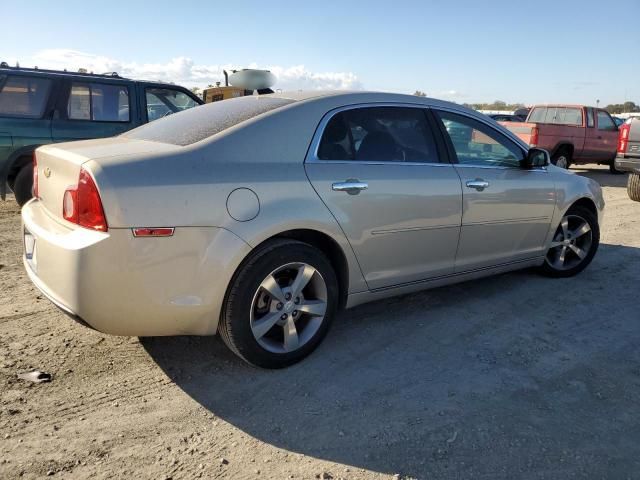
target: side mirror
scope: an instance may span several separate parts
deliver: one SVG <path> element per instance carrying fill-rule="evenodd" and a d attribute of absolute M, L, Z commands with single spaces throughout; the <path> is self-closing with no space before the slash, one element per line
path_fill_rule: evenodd
<path fill-rule="evenodd" d="M 548 151 L 543 149 L 537 148 L 530 148 L 527 155 L 525 159 L 521 161 L 522 168 L 531 169 L 531 168 L 544 167 L 548 166 L 550 163 L 550 155 Z"/>

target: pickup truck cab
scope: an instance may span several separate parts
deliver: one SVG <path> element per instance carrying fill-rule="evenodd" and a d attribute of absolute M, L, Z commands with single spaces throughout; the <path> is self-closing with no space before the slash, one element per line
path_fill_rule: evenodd
<path fill-rule="evenodd" d="M 98 75 L 94 74 L 12 67 L 0 62 L 0 196 L 4 201 L 8 186 L 14 193 L 17 201 L 21 206 L 31 198 L 33 179 L 33 152 L 39 146 L 52 143 L 114 136 L 166 115 L 199 105 L 203 102 L 190 91 L 177 85 L 154 82 L 137 81 L 121 77 L 114 73 Z"/>
<path fill-rule="evenodd" d="M 609 113 L 605 110 L 588 106 L 574 105 L 537 105 L 531 109 L 525 123 L 504 122 L 503 125 L 532 147 L 548 150 L 551 155 L 552 163 L 563 168 L 569 168 L 570 164 L 591 163 L 608 164 L 612 173 L 617 173 L 614 163 L 618 139 L 618 127 Z"/>
<path fill-rule="evenodd" d="M 625 172 L 629 172 L 627 190 L 630 199 L 640 202 L 640 117 L 634 117 L 627 120 L 620 128 L 617 156 L 615 162 L 616 169 Z"/>

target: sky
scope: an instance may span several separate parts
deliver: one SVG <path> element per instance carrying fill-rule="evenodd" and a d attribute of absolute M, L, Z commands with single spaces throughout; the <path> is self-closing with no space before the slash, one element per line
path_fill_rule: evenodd
<path fill-rule="evenodd" d="M 376 0 L 239 2 L 182 0 L 122 1 L 31 0 L 27 2 L 8 1 L 1 7 L 0 60 L 26 67 L 84 69 L 96 72 L 116 71 L 131 78 L 170 81 L 190 87 L 201 87 L 223 80 L 222 68 L 269 68 L 278 78 L 275 89 L 361 89 L 412 93 L 418 89 L 433 97 L 464 103 L 502 101 L 528 104 L 550 102 L 596 104 L 620 103 L 631 100 L 640 105 L 640 36 L 633 26 L 640 16 L 640 0 L 514 0 L 380 1 Z"/>

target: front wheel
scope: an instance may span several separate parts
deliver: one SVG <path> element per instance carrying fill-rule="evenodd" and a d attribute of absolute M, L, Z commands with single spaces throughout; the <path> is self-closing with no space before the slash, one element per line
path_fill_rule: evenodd
<path fill-rule="evenodd" d="M 571 208 L 563 217 L 555 233 L 541 269 L 543 274 L 553 277 L 569 277 L 577 274 L 587 267 L 592 260 L 599 246 L 599 227 L 596 215 L 586 207 L 576 206 Z"/>
<path fill-rule="evenodd" d="M 568 169 L 571 163 L 571 152 L 564 148 L 560 150 L 552 157 L 551 162 L 555 165 L 561 168 Z"/>
<path fill-rule="evenodd" d="M 338 287 L 336 275 L 329 261 L 321 251 L 305 243 L 284 239 L 269 244 L 255 252 L 240 268 L 231 282 L 220 321 L 219 331 L 223 340 L 232 351 L 250 364 L 265 368 L 283 368 L 302 360 L 318 346 L 328 330 L 338 305 Z"/>

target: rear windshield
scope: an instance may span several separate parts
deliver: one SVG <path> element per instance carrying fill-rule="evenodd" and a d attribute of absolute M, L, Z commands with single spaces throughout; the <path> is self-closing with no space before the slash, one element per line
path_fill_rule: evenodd
<path fill-rule="evenodd" d="M 200 106 L 181 112 L 170 115 L 142 126 L 123 134 L 127 138 L 152 141 L 184 146 L 200 141 L 251 118 L 292 103 L 294 100 L 264 96 L 258 97 L 251 96 L 240 98 L 220 101 Z"/>
<path fill-rule="evenodd" d="M 531 113 L 528 119 L 529 122 L 555 124 L 578 126 L 582 126 L 582 112 L 580 108 L 572 107 L 536 107 Z"/>
<path fill-rule="evenodd" d="M 24 76 L 8 76 L 0 75 L 0 115 L 7 115 L 20 117 L 39 118 L 42 116 L 46 103 L 51 83 L 49 79 Z"/>

